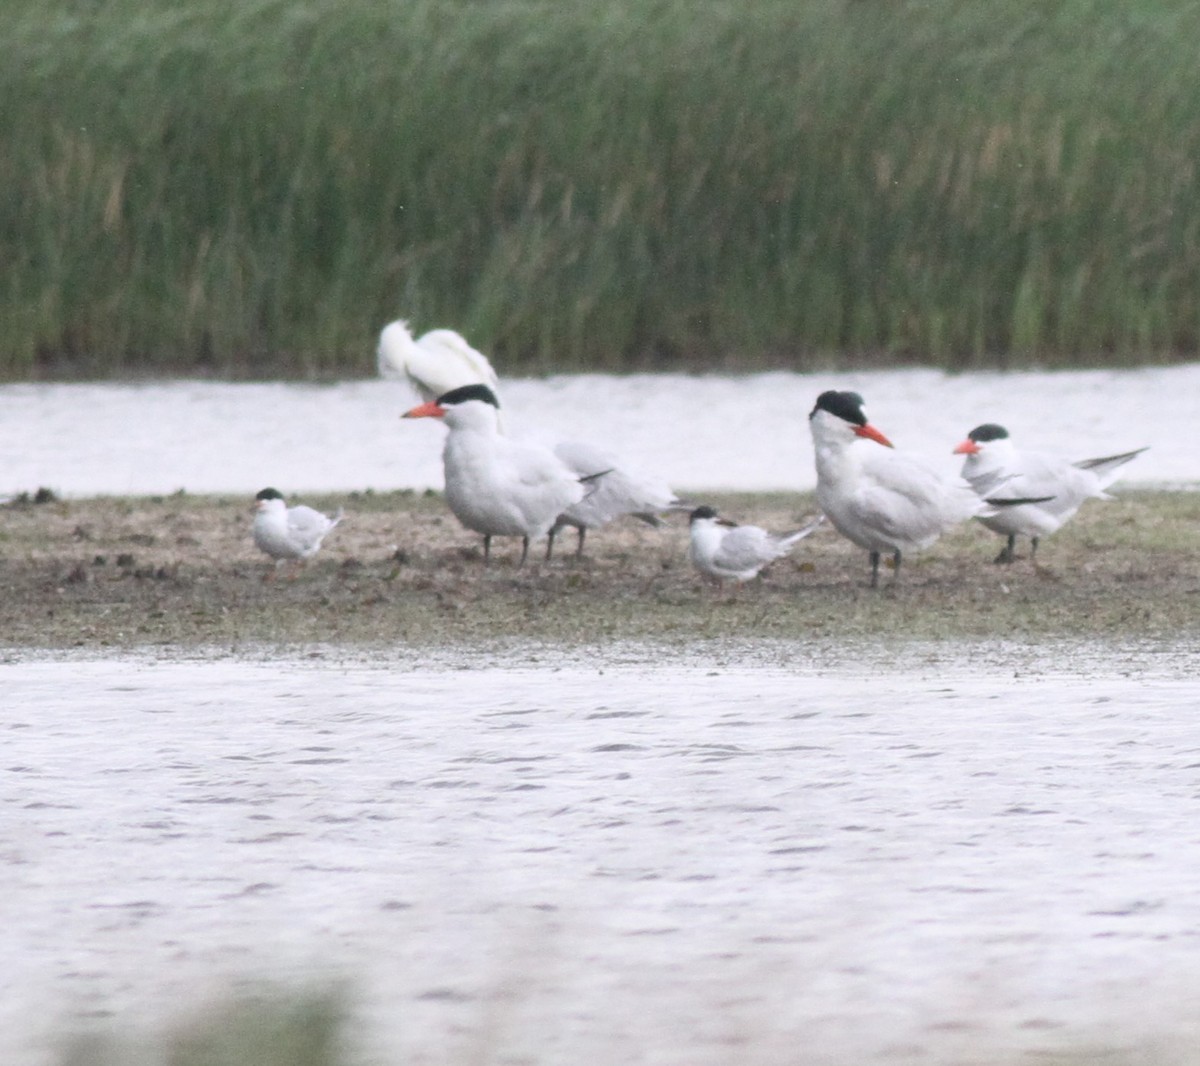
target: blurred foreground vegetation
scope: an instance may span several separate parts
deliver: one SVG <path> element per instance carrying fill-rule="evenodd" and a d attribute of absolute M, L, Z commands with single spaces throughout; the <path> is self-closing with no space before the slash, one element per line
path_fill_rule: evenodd
<path fill-rule="evenodd" d="M 1120 363 L 1193 357 L 1200 328 L 1200 63 L 1200 5 L 1179 0 L 992 0 L 686 0 L 614 0 L 601 6 L 530 0 L 7 0 L 0 12 L 0 347 L 0 378 L 195 372 L 234 377 L 368 374 L 378 328 L 395 317 L 459 329 L 509 371 L 747 368 L 908 361 L 951 367 Z"/>

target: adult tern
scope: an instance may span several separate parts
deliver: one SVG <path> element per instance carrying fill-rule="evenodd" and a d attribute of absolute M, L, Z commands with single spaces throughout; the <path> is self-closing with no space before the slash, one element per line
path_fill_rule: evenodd
<path fill-rule="evenodd" d="M 797 530 L 777 535 L 755 525 L 739 525 L 721 518 L 713 507 L 701 506 L 691 511 L 689 556 L 694 566 L 702 573 L 716 579 L 719 584 L 729 578 L 741 584 L 756 577 L 767 564 L 788 554 L 797 543 L 811 534 L 824 520 L 820 517 Z"/>
<path fill-rule="evenodd" d="M 1030 561 L 1035 561 L 1039 539 L 1056 531 L 1072 517 L 1087 499 L 1112 499 L 1104 490 L 1116 478 L 1119 468 L 1145 451 L 1145 447 L 1114 455 L 1071 462 L 1045 453 L 1024 451 L 1016 448 L 1004 426 L 988 423 L 975 427 L 953 452 L 965 456 L 961 475 L 974 486 L 993 485 L 998 477 L 1007 480 L 1006 489 L 1027 497 L 1044 497 L 1039 501 L 1000 509 L 992 515 L 980 516 L 982 525 L 1008 538 L 995 563 L 1012 563 L 1015 558 L 1016 537 L 1023 535 L 1031 540 Z"/>
<path fill-rule="evenodd" d="M 864 399 L 855 392 L 829 390 L 819 396 L 809 418 L 815 453 L 818 503 L 836 529 L 858 546 L 868 550 L 872 574 L 871 587 L 877 587 L 881 553 L 892 554 L 896 580 L 904 553 L 927 549 L 946 531 L 976 515 L 995 513 L 997 508 L 1027 501 L 985 497 L 965 481 L 950 481 L 924 461 L 895 451 L 885 435 L 869 423 L 863 411 Z M 987 491 L 998 488 L 1006 478 L 996 477 Z"/>
<path fill-rule="evenodd" d="M 449 430 L 443 452 L 446 503 L 464 527 L 484 535 L 484 563 L 489 562 L 491 539 L 495 536 L 518 536 L 522 538 L 521 566 L 526 562 L 530 541 L 547 534 L 563 511 L 583 500 L 591 488 L 589 477 L 599 479 L 605 471 L 594 471 L 582 479 L 547 448 L 515 441 L 501 433 L 498 424 L 498 401 L 490 387 L 480 384 L 464 385 L 405 412 L 404 418 L 434 417 L 443 419 Z"/>
<path fill-rule="evenodd" d="M 636 468 L 607 449 L 591 443 L 569 439 L 554 443 L 553 450 L 559 459 L 579 477 L 586 478 L 601 470 L 607 471 L 580 503 L 566 509 L 550 529 L 546 557 L 551 558 L 556 534 L 568 525 L 578 531 L 576 554 L 582 555 L 586 533 L 626 514 L 653 525 L 661 525 L 660 514 L 689 507 L 661 479 Z M 498 432 L 507 433 L 498 375 L 485 355 L 473 348 L 458 332 L 438 328 L 415 339 L 405 320 L 396 320 L 381 330 L 377 355 L 381 376 L 406 379 L 424 400 L 429 401 L 471 383 L 487 386 L 495 401 Z"/>
<path fill-rule="evenodd" d="M 297 569 L 318 552 L 326 535 L 342 521 L 343 513 L 341 509 L 331 518 L 305 504 L 288 508 L 281 493 L 273 488 L 265 488 L 256 495 L 255 514 L 252 532 L 256 546 L 275 560 L 275 570 L 268 573 L 270 578 L 284 561 L 292 560 L 298 563 Z"/>

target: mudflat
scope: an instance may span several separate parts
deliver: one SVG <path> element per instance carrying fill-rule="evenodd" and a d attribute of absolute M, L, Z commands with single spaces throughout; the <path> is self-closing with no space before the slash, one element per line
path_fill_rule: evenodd
<path fill-rule="evenodd" d="M 318 556 L 297 572 L 275 566 L 252 545 L 250 499 L 175 494 L 167 497 L 17 500 L 0 507 L 0 646 L 17 649 L 237 648 L 323 644 L 353 649 L 452 646 L 469 652 L 521 639 L 566 647 L 609 641 L 650 641 L 661 647 L 714 638 L 873 641 L 1097 639 L 1184 640 L 1200 636 L 1200 491 L 1122 491 L 1114 501 L 1090 501 L 1065 529 L 1042 541 L 1035 566 L 1024 542 L 1013 565 L 993 564 L 1003 540 L 977 524 L 962 525 L 922 555 L 906 558 L 899 582 L 870 589 L 867 555 L 825 525 L 751 584 L 718 588 L 697 575 L 687 559 L 687 513 L 673 514 L 659 530 L 627 518 L 590 533 L 578 558 L 572 530 L 561 535 L 551 562 L 535 544 L 526 567 L 518 568 L 519 542 L 497 541 L 485 568 L 480 537 L 460 527 L 437 494 L 370 493 L 288 500 L 347 513 Z M 726 517 L 780 531 L 795 528 L 818 512 L 811 494 L 706 496 Z"/>

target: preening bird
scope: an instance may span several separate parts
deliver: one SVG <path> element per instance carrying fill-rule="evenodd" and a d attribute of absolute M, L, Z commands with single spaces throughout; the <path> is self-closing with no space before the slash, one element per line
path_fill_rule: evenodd
<path fill-rule="evenodd" d="M 438 329 L 424 333 L 419 340 L 414 337 L 404 320 L 397 320 L 384 327 L 380 334 L 377 352 L 378 368 L 381 376 L 408 381 L 424 401 L 431 401 L 457 388 L 473 384 L 486 384 L 499 403 L 500 390 L 498 376 L 486 356 L 476 350 L 457 331 Z"/>
<path fill-rule="evenodd" d="M 877 587 L 881 553 L 891 553 L 897 578 L 904 553 L 926 549 L 948 530 L 974 516 L 995 513 L 997 509 L 1029 500 L 1005 500 L 992 495 L 1006 479 L 999 477 L 989 485 L 987 498 L 965 481 L 950 481 L 922 460 L 895 451 L 886 436 L 868 422 L 863 410 L 864 399 L 855 392 L 823 391 L 809 416 L 815 452 L 818 503 L 836 529 L 857 545 L 868 550 L 872 572 L 871 586 Z"/>
<path fill-rule="evenodd" d="M 443 419 L 449 430 L 443 452 L 446 504 L 465 527 L 483 535 L 485 564 L 489 559 L 491 540 L 493 536 L 520 536 L 523 547 L 520 566 L 526 561 L 530 541 L 547 534 L 562 513 L 585 498 L 590 488 L 588 479 L 580 477 L 548 449 L 515 441 L 501 433 L 498 424 L 498 401 L 489 386 L 474 383 L 453 390 L 406 412 L 404 418 L 434 417 Z"/>
<path fill-rule="evenodd" d="M 1031 539 L 1030 559 L 1034 562 L 1040 538 L 1054 532 L 1073 517 L 1087 499 L 1112 499 L 1104 490 L 1116 478 L 1119 468 L 1145 451 L 1145 447 L 1114 455 L 1071 462 L 1045 453 L 1022 451 L 1015 446 L 1003 426 L 988 422 L 973 429 L 953 452 L 965 456 L 961 475 L 974 486 L 988 486 L 1000 478 L 1006 481 L 1005 490 L 1026 497 L 1043 497 L 1039 501 L 1003 508 L 993 514 L 980 517 L 981 524 L 1008 539 L 994 562 L 1011 563 L 1015 558 L 1016 537 L 1023 535 Z"/>
<path fill-rule="evenodd" d="M 691 511 L 689 553 L 692 563 L 701 573 L 714 578 L 721 584 L 726 578 L 741 583 L 755 578 L 767 564 L 788 554 L 797 543 L 811 534 L 824 521 L 821 516 L 798 530 L 776 535 L 756 525 L 739 525 L 720 518 L 714 507 L 702 506 Z"/>
<path fill-rule="evenodd" d="M 257 547 L 275 560 L 275 569 L 288 560 L 296 561 L 300 565 L 318 552 L 326 535 L 342 521 L 343 513 L 341 509 L 331 518 L 305 504 L 289 508 L 280 492 L 273 488 L 265 488 L 256 495 L 255 514 L 253 525 L 253 538 Z"/>
<path fill-rule="evenodd" d="M 560 529 L 570 526 L 578 531 L 576 555 L 582 554 L 587 530 L 597 528 L 626 514 L 653 525 L 661 525 L 660 514 L 689 507 L 661 479 L 636 469 L 607 449 L 587 442 L 567 440 L 558 442 L 552 447 L 558 458 L 580 478 L 589 478 L 604 470 L 606 476 L 595 480 L 582 502 L 564 511 L 550 530 L 546 557 L 551 558 L 555 537 Z M 427 402 L 463 386 L 476 384 L 488 387 L 495 401 L 497 429 L 502 434 L 507 433 L 498 377 L 489 360 L 453 330 L 437 329 L 414 338 L 405 321 L 392 322 L 381 331 L 378 349 L 378 365 L 382 376 L 407 380 Z"/>

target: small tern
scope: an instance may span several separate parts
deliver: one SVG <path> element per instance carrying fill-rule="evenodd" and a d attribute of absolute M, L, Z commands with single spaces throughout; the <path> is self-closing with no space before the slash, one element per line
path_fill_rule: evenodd
<path fill-rule="evenodd" d="M 269 579 L 285 561 L 295 561 L 298 568 L 318 552 L 326 535 L 341 522 L 344 513 L 341 509 L 331 518 L 305 504 L 288 508 L 281 493 L 273 488 L 265 488 L 256 495 L 253 539 L 259 549 L 275 560 L 275 569 L 268 574 Z"/>
<path fill-rule="evenodd" d="M 702 506 L 692 510 L 690 517 L 690 558 L 697 570 L 722 584 L 726 578 L 741 583 L 754 579 L 769 563 L 788 554 L 797 543 L 815 531 L 825 518 L 820 516 L 800 529 L 777 535 L 755 525 L 739 525 L 720 518 L 714 507 Z"/>

